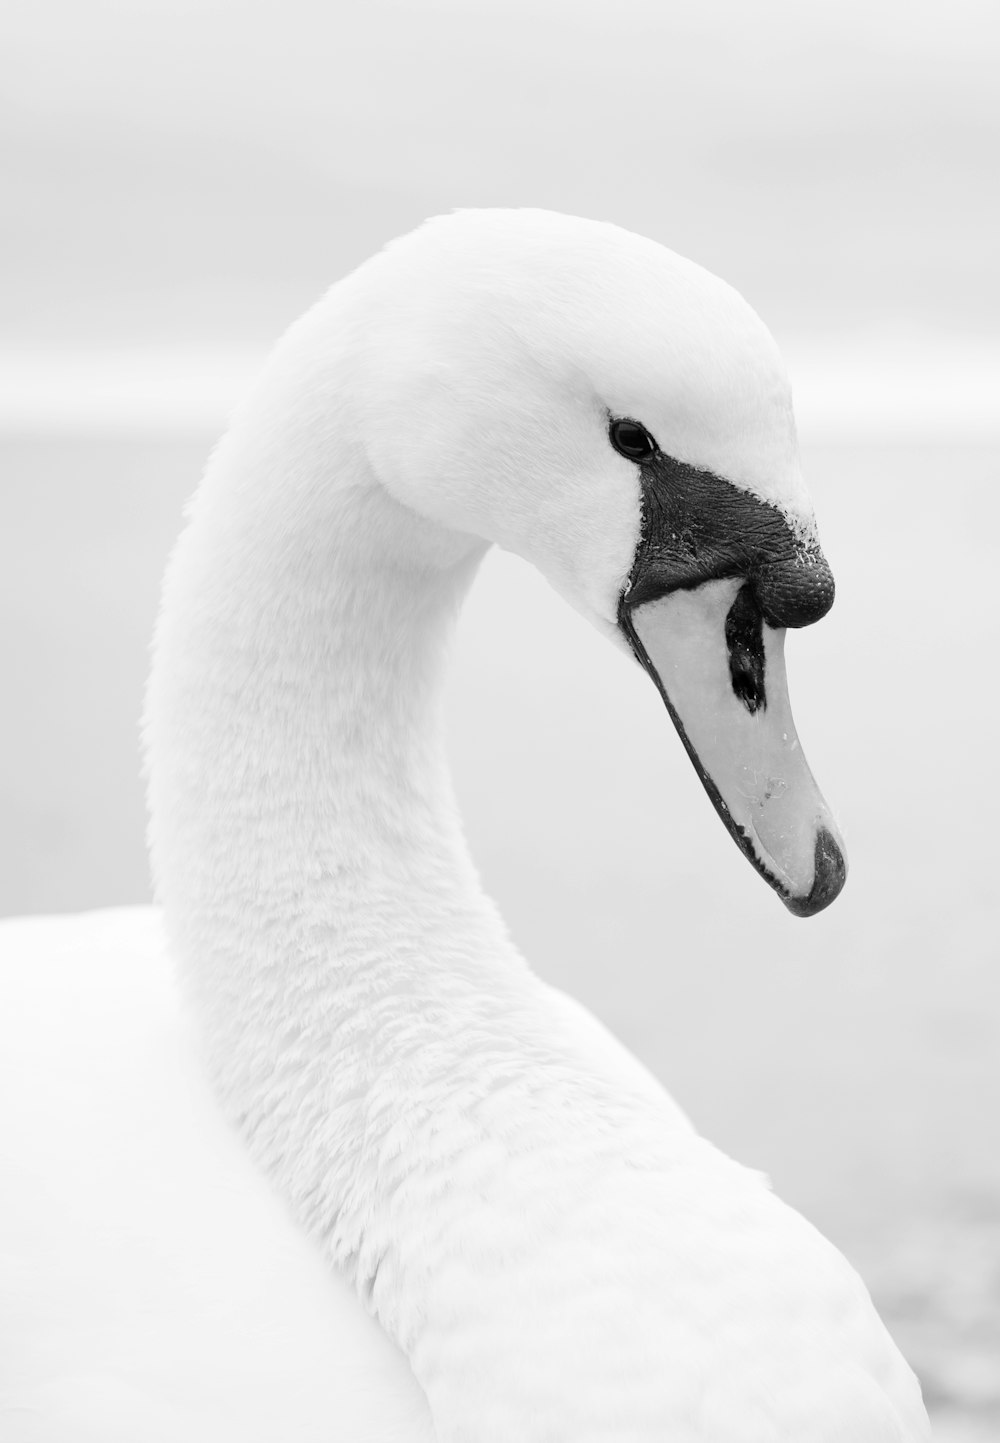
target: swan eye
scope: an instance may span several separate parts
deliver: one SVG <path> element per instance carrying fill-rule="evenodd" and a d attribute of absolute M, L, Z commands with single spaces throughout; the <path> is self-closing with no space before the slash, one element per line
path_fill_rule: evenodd
<path fill-rule="evenodd" d="M 609 438 L 613 446 L 621 455 L 631 460 L 641 462 L 650 460 L 657 452 L 656 442 L 639 422 L 626 419 L 612 420 L 609 430 Z"/>

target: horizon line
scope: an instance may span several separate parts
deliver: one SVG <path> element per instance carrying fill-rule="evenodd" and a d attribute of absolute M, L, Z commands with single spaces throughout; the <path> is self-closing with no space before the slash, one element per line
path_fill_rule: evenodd
<path fill-rule="evenodd" d="M 232 410 L 263 367 L 267 349 L 123 348 L 98 350 L 0 349 L 0 436 L 210 436 L 224 430 Z M 972 345 L 945 340 L 931 348 L 896 342 L 891 348 L 865 337 L 850 345 L 840 337 L 832 344 L 808 338 L 786 340 L 783 348 L 792 378 L 794 408 L 800 436 L 804 442 L 886 440 L 990 442 L 1000 440 L 1000 343 Z"/>

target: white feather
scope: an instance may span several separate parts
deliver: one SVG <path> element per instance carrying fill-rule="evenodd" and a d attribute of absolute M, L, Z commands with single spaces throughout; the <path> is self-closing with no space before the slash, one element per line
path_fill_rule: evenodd
<path fill-rule="evenodd" d="M 439 686 L 453 618 L 489 541 L 519 551 L 608 636 L 640 533 L 637 474 L 606 442 L 608 411 L 641 417 L 666 449 L 781 506 L 801 531 L 811 531 L 783 368 L 764 326 L 732 290 L 687 261 L 616 228 L 533 212 L 479 212 L 437 221 L 391 247 L 341 284 L 288 334 L 213 458 L 167 577 L 147 713 L 153 859 L 166 930 L 152 910 L 13 924 L 3 929 L 3 1126 L 11 1173 L 2 1200 L 4 1352 L 0 1414 L 8 1439 L 310 1439 L 654 1443 L 915 1443 L 928 1435 L 918 1388 L 846 1261 L 751 1174 L 703 1142 L 656 1082 L 584 1011 L 534 978 L 481 889 L 463 840 L 445 765 Z"/>

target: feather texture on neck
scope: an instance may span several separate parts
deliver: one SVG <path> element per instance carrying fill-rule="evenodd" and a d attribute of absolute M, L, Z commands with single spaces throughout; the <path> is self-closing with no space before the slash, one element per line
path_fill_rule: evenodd
<path fill-rule="evenodd" d="M 372 466 L 362 430 L 373 422 L 356 401 L 357 310 L 340 287 L 289 334 L 213 458 L 168 573 L 147 708 L 152 850 L 170 941 L 220 1095 L 263 1168 L 409 1358 L 428 1397 L 441 1443 L 561 1440 L 683 1438 L 733 1443 L 794 1436 L 803 1442 L 893 1435 L 856 1432 L 854 1419 L 896 1415 L 875 1384 L 902 1368 L 858 1281 L 828 1245 L 749 1173 L 699 1139 L 668 1097 L 612 1045 L 597 1046 L 567 1005 L 530 973 L 481 887 L 464 843 L 444 759 L 441 682 L 452 622 L 485 547 L 477 537 L 435 524 L 388 494 Z M 612 576 L 638 513 L 622 501 L 624 522 L 605 542 Z M 864 1336 L 867 1364 L 857 1363 L 853 1335 Z M 828 1409 L 815 1404 L 836 1381 Z"/>

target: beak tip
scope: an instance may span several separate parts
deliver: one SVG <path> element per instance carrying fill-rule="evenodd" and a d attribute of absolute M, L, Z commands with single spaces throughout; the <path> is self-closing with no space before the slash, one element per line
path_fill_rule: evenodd
<path fill-rule="evenodd" d="M 821 826 L 817 834 L 814 857 L 814 875 L 811 889 L 805 897 L 787 896 L 783 898 L 788 909 L 795 916 L 810 917 L 825 909 L 836 899 L 845 884 L 847 873 L 846 859 L 839 841 L 827 827 Z"/>

